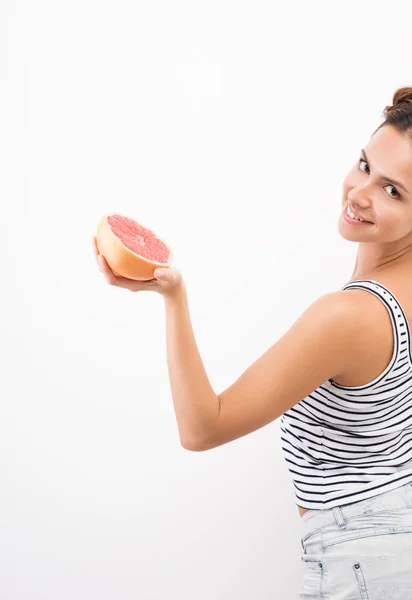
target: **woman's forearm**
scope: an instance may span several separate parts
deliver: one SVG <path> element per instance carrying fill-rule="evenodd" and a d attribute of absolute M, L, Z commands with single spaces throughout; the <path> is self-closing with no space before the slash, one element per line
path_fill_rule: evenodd
<path fill-rule="evenodd" d="M 202 446 L 202 440 L 206 439 L 209 431 L 219 414 L 219 400 L 210 383 L 198 350 L 190 318 L 186 288 L 182 280 L 178 289 L 170 296 L 165 296 L 166 338 L 167 361 L 171 390 L 181 443 L 186 448 L 192 450 L 200 450 Z"/>

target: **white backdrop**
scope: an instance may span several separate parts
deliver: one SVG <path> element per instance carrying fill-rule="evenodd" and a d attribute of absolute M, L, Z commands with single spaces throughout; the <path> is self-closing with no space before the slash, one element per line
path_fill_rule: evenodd
<path fill-rule="evenodd" d="M 300 519 L 281 446 L 279 420 L 243 438 L 205 453 L 189 452 L 180 446 L 167 372 L 163 299 L 156 293 L 134 293 L 107 285 L 95 262 L 90 242 L 102 213 L 122 212 L 154 229 L 171 246 L 186 283 L 195 336 L 212 386 L 219 394 L 287 330 L 316 297 L 341 288 L 353 272 L 357 246 L 342 238 L 336 228 L 342 207 L 342 181 L 382 119 L 382 110 L 398 87 L 411 84 L 411 6 L 409 0 L 250 2 L 227 0 L 192 1 L 2 0 L 0 7 L 0 134 L 1 269 L 0 550 L 0 600 L 246 600 L 295 599 L 298 592 L 301 548 Z"/>

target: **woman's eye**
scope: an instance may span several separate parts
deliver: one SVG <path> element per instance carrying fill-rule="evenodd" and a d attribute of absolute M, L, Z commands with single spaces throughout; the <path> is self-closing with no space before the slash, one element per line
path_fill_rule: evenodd
<path fill-rule="evenodd" d="M 360 158 L 359 161 L 359 166 L 361 163 L 365 163 L 367 166 L 367 163 L 364 159 Z M 362 168 L 361 170 L 363 170 Z"/>
<path fill-rule="evenodd" d="M 393 185 L 389 184 L 389 185 L 385 187 L 389 187 L 393 188 L 394 191 L 395 189 L 396 195 L 397 196 L 390 196 L 394 198 L 400 199 L 401 197 L 399 193 Z"/>
<path fill-rule="evenodd" d="M 394 186 L 390 184 L 389 184 L 385 187 L 390 187 L 394 189 L 397 195 L 395 196 L 393 196 L 391 195 L 392 198 L 395 198 L 400 199 L 401 197 L 401 196 Z M 359 161 L 359 165 L 361 165 L 361 163 L 365 163 L 365 165 L 369 164 L 362 158 L 360 158 Z M 362 167 L 361 170 L 363 170 Z"/>

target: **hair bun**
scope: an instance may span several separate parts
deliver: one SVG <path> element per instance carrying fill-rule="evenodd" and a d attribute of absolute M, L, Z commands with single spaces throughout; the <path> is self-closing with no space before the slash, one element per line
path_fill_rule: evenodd
<path fill-rule="evenodd" d="M 412 143 L 412 87 L 402 87 L 397 89 L 393 96 L 392 105 L 386 106 L 383 112 L 384 117 L 384 121 L 375 131 L 372 135 L 373 135 L 380 129 L 385 126 L 391 126 L 402 135 L 408 138 Z"/>
<path fill-rule="evenodd" d="M 409 107 L 412 108 L 412 87 L 402 87 L 397 90 L 394 94 L 392 102 L 392 105 L 386 106 L 384 110 L 384 114 L 386 115 L 402 107 L 403 108 Z"/>

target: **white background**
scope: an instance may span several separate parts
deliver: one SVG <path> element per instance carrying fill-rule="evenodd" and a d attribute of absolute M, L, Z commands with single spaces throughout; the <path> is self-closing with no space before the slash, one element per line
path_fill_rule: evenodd
<path fill-rule="evenodd" d="M 246 600 L 295 599 L 300 585 L 300 519 L 287 466 L 282 455 L 279 420 L 243 438 L 205 453 L 189 452 L 180 445 L 167 372 L 163 298 L 155 293 L 134 294 L 106 283 L 95 262 L 90 241 L 102 213 L 118 211 L 152 227 L 171 247 L 186 283 L 195 336 L 212 386 L 219 394 L 287 330 L 316 297 L 341 288 L 351 276 L 358 247 L 341 237 L 337 229 L 342 205 L 342 182 L 383 117 L 382 112 L 398 87 L 411 84 L 411 6 L 408 0 L 252 2 L 228 0 L 190 1 L 2 0 L 0 7 L 0 158 L 1 250 L 0 559 L 0 600 Z"/>

